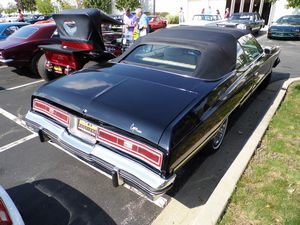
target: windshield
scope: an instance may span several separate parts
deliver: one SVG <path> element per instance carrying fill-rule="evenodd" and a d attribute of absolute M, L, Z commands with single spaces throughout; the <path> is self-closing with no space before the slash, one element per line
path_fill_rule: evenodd
<path fill-rule="evenodd" d="M 233 20 L 245 20 L 246 21 L 255 19 L 254 18 L 254 16 L 252 15 L 246 15 L 240 14 L 242 15 L 233 15 L 228 19 Z"/>
<path fill-rule="evenodd" d="M 202 21 L 200 20 L 209 21 L 213 21 L 218 20 L 220 19 L 218 15 L 194 15 L 192 20 L 195 21 Z"/>
<path fill-rule="evenodd" d="M 300 16 L 284 16 L 277 20 L 277 23 L 281 23 L 296 25 L 300 25 Z"/>
<path fill-rule="evenodd" d="M 172 46 L 160 44 L 145 44 L 138 47 L 131 52 L 123 61 L 126 63 L 130 62 L 139 64 L 148 65 L 160 69 L 181 71 L 188 72 L 192 72 L 196 69 L 197 63 L 201 54 L 198 50 L 190 49 L 182 47 Z"/>
<path fill-rule="evenodd" d="M 33 35 L 37 30 L 38 32 L 38 28 L 36 27 L 27 26 L 23 27 L 18 30 L 8 37 L 11 38 L 17 38 L 26 39 Z"/>

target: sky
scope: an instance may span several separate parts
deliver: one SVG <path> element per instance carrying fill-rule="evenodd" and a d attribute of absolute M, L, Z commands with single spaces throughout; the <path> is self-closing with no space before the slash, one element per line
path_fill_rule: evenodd
<path fill-rule="evenodd" d="M 13 3 L 16 1 L 12 0 L 0 0 L 0 4 L 5 8 L 6 8 L 9 2 L 13 2 Z"/>

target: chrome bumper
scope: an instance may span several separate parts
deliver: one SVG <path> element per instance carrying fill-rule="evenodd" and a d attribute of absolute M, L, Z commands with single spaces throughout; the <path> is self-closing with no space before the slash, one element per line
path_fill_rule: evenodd
<path fill-rule="evenodd" d="M 12 221 L 12 224 L 15 225 L 24 225 L 24 222 L 18 210 L 12 200 L 7 193 L 4 188 L 0 185 L 0 200 L 2 199 Z M 0 216 L 1 217 L 1 214 Z M 1 221 L 1 218 L 0 219 Z"/>
<path fill-rule="evenodd" d="M 91 145 L 70 134 L 65 128 L 49 120 L 37 113 L 31 111 L 26 114 L 26 122 L 27 126 L 35 131 L 39 134 L 41 141 L 47 140 L 48 138 L 62 147 L 67 151 L 97 168 L 111 175 L 113 184 L 115 187 L 126 183 L 136 188 L 144 193 L 148 197 L 153 200 L 164 194 L 168 190 L 171 188 L 176 176 L 175 174 L 168 179 L 165 179 L 140 164 L 118 154 L 98 144 Z"/>
<path fill-rule="evenodd" d="M 13 59 L 1 59 L 0 57 L 0 62 L 3 63 L 8 63 L 13 61 Z"/>

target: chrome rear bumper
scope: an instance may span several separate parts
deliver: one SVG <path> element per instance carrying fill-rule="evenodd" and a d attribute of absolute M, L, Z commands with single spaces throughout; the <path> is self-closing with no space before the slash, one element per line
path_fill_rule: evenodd
<path fill-rule="evenodd" d="M 0 62 L 3 63 L 8 63 L 13 61 L 13 59 L 0 59 Z"/>
<path fill-rule="evenodd" d="M 165 179 L 138 163 L 128 158 L 122 156 L 98 144 L 93 145 L 86 143 L 80 139 L 72 135 L 63 127 L 42 116 L 38 113 L 30 111 L 26 116 L 26 125 L 38 133 L 42 142 L 50 139 L 69 152 L 93 166 L 111 175 L 113 184 L 115 187 L 126 183 L 136 188 L 144 193 L 148 197 L 153 200 L 164 194 L 168 190 L 172 187 L 176 176 L 175 174 L 169 178 Z"/>

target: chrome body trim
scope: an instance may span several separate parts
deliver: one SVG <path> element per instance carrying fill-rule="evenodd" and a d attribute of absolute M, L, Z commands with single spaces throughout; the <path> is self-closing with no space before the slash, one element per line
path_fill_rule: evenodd
<path fill-rule="evenodd" d="M 9 213 L 10 219 L 11 217 L 12 223 L 14 225 L 24 225 L 24 222 L 18 210 L 12 200 L 7 193 L 4 188 L 0 185 L 0 197 L 3 201 L 5 206 Z"/>
<path fill-rule="evenodd" d="M 8 63 L 13 61 L 13 59 L 0 59 L 0 62 L 3 63 Z"/>
<path fill-rule="evenodd" d="M 28 127 L 39 133 L 41 140 L 47 140 L 47 137 L 62 147 L 69 152 L 92 165 L 111 175 L 117 171 L 117 176 L 118 182 L 121 186 L 123 182 L 135 187 L 145 193 L 148 198 L 155 199 L 164 194 L 167 190 L 171 188 L 176 176 L 175 174 L 167 179 L 162 178 L 161 176 L 148 169 L 142 165 L 132 160 L 114 152 L 98 144 L 86 143 L 79 138 L 69 133 L 67 129 L 46 118 L 38 113 L 33 111 L 29 111 L 26 116 L 26 123 Z"/>

